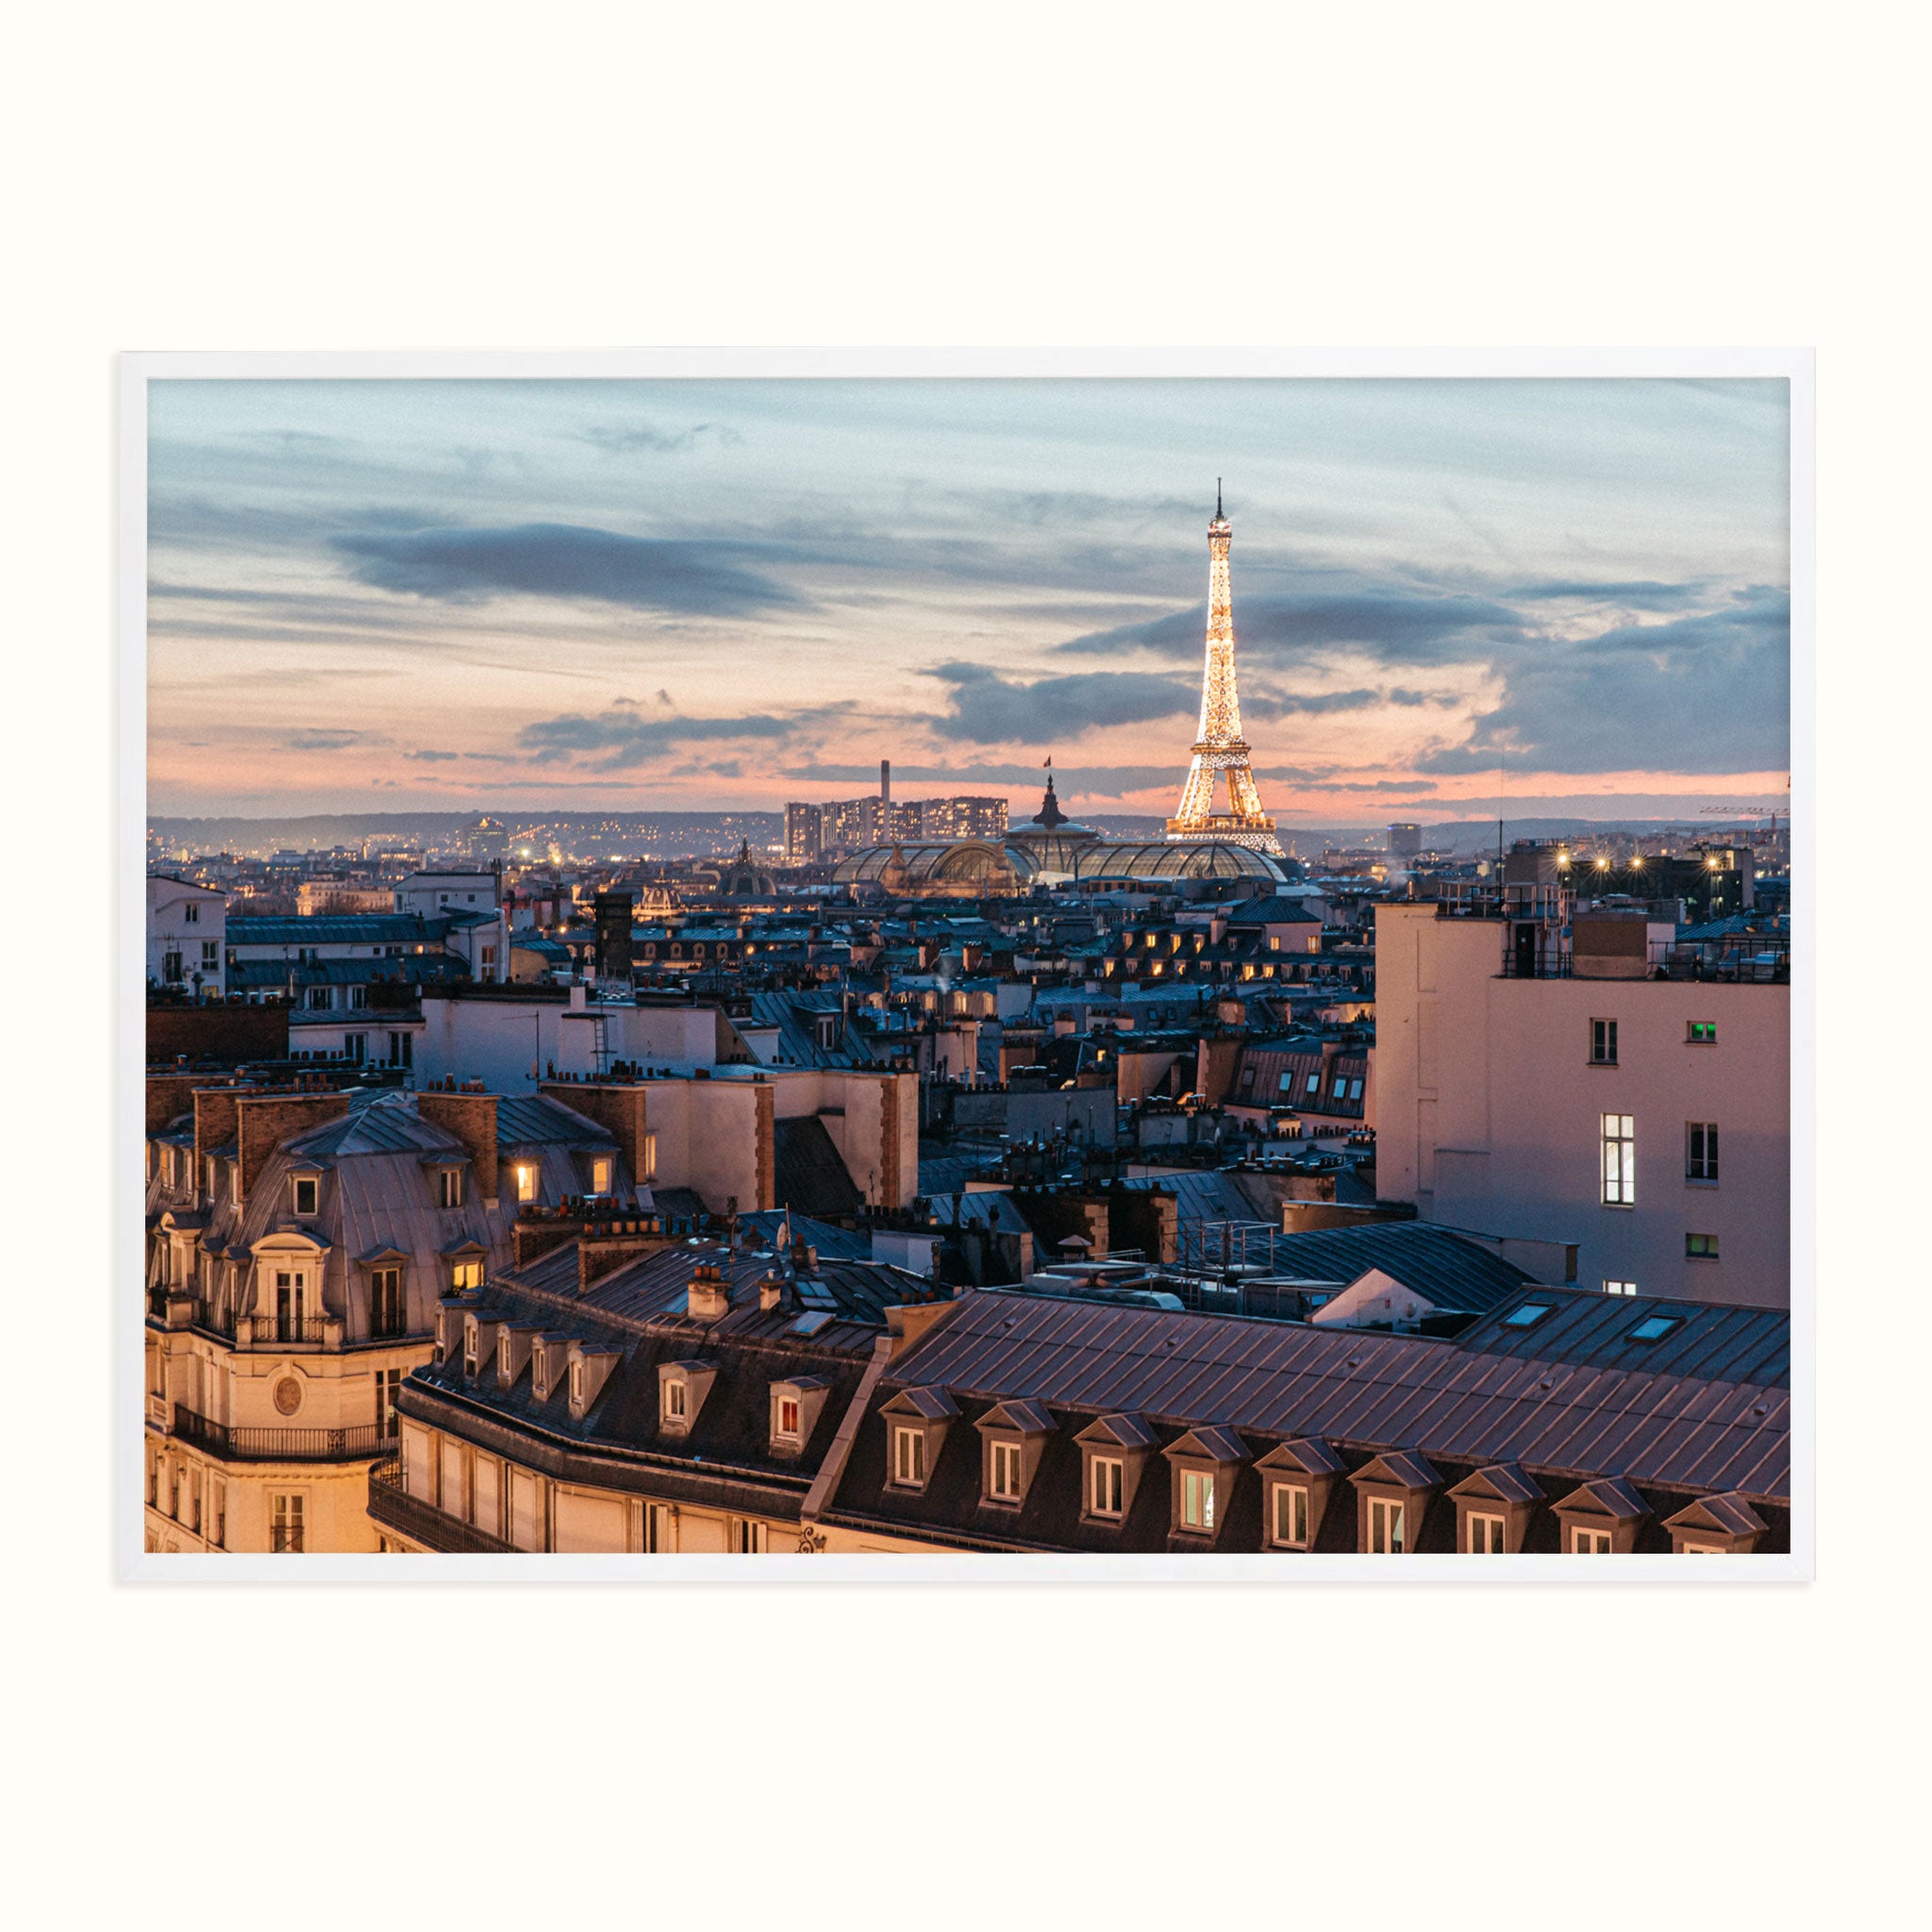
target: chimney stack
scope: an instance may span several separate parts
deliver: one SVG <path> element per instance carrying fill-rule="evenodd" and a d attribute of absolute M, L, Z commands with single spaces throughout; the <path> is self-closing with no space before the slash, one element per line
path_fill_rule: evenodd
<path fill-rule="evenodd" d="M 499 1191 L 497 1120 L 497 1096 L 481 1091 L 481 1082 L 467 1082 L 461 1091 L 430 1090 L 417 1094 L 418 1116 L 452 1134 L 461 1142 L 472 1161 L 479 1197 L 495 1200 Z"/>
<path fill-rule="evenodd" d="M 730 1310 L 729 1288 L 722 1270 L 714 1264 L 701 1263 L 694 1270 L 688 1289 L 688 1312 L 692 1320 L 713 1322 L 723 1319 Z"/>

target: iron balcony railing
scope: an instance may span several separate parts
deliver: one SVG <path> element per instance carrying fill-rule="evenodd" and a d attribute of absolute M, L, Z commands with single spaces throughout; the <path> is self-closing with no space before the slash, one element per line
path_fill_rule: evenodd
<path fill-rule="evenodd" d="M 367 1509 L 372 1520 L 437 1553 L 489 1554 L 514 1553 L 514 1546 L 448 1514 L 434 1506 L 406 1492 L 399 1459 L 391 1457 L 372 1467 L 369 1477 Z"/>
<path fill-rule="evenodd" d="M 205 1448 L 225 1459 L 279 1461 L 341 1461 L 393 1453 L 396 1437 L 381 1424 L 332 1428 L 234 1426 L 215 1422 L 178 1403 L 174 1406 L 172 1435 Z"/>
<path fill-rule="evenodd" d="M 324 1316 L 282 1316 L 258 1312 L 251 1317 L 252 1341 L 258 1346 L 321 1344 L 325 1339 L 325 1327 L 330 1318 Z"/>

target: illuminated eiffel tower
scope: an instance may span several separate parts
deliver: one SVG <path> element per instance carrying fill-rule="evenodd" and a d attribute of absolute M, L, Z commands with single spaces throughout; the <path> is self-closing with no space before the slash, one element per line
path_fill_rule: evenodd
<path fill-rule="evenodd" d="M 1197 740 L 1175 814 L 1166 822 L 1168 841 L 1221 841 L 1281 857 L 1274 820 L 1264 813 L 1250 766 L 1250 747 L 1241 736 L 1232 625 L 1229 554 L 1232 526 L 1223 514 L 1219 483 L 1216 514 L 1208 528 L 1210 554 L 1210 587 L 1202 699 Z M 1225 774 L 1228 810 L 1219 814 L 1213 809 L 1216 774 Z"/>

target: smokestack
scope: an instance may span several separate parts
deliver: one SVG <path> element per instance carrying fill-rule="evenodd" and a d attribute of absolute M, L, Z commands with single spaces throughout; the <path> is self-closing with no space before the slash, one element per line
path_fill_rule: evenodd
<path fill-rule="evenodd" d="M 882 758 L 880 764 L 880 795 L 882 804 L 889 808 L 891 804 L 891 767 L 889 758 Z"/>

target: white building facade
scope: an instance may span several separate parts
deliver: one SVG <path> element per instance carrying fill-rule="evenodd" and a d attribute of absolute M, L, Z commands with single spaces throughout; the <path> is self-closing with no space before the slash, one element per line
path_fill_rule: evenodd
<path fill-rule="evenodd" d="M 225 894 L 168 875 L 150 875 L 146 882 L 146 971 L 149 984 L 195 990 L 207 996 L 221 997 L 225 995 Z"/>

